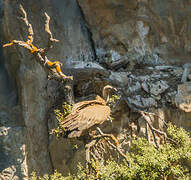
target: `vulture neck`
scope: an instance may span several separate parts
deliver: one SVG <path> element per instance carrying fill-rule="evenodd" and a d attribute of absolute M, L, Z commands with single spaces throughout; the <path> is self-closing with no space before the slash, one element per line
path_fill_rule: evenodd
<path fill-rule="evenodd" d="M 102 92 L 103 98 L 107 104 L 108 100 L 109 102 L 109 95 L 108 91 L 104 88 Z"/>

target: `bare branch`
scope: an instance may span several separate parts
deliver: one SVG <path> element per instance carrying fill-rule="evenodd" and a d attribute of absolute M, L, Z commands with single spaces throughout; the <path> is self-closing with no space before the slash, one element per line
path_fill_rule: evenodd
<path fill-rule="evenodd" d="M 151 119 L 150 115 L 153 114 L 151 115 L 156 115 L 154 113 L 150 113 L 142 111 L 140 111 L 141 114 L 151 130 L 151 131 L 153 135 L 154 140 L 157 147 L 159 147 L 159 146 L 156 141 L 156 138 L 154 132 L 155 132 L 164 136 L 164 140 L 166 143 L 166 139 L 170 141 L 175 143 L 176 142 L 172 139 L 168 137 L 166 133 L 157 129 L 153 127 L 149 120 L 150 119 Z"/>
<path fill-rule="evenodd" d="M 62 80 L 68 81 L 72 81 L 73 76 L 72 78 L 72 76 L 66 76 L 63 72 L 62 74 L 61 70 L 58 71 L 56 63 L 55 64 L 51 66 L 46 63 L 49 62 L 50 62 L 46 56 L 45 55 L 43 59 L 43 55 L 42 57 L 41 53 L 37 53 L 36 56 L 38 57 L 40 64 L 44 66 L 48 69 L 49 75 L 49 79 L 54 79 L 58 81 L 64 81 Z"/>
<path fill-rule="evenodd" d="M 61 67 L 62 63 L 58 61 L 53 62 L 49 60 L 48 59 L 45 55 L 45 54 L 47 51 L 49 49 L 53 47 L 53 42 L 58 42 L 58 40 L 54 39 L 50 30 L 49 25 L 50 18 L 46 12 L 45 14 L 46 18 L 45 29 L 49 36 L 49 43 L 47 48 L 38 48 L 34 45 L 32 43 L 34 38 L 33 37 L 34 35 L 32 26 L 29 22 L 27 16 L 27 14 L 22 5 L 20 5 L 20 9 L 24 17 L 21 17 L 21 18 L 24 22 L 28 28 L 28 34 L 29 34 L 27 39 L 25 43 L 25 41 L 12 40 L 11 42 L 4 45 L 3 46 L 3 47 L 7 47 L 15 45 L 18 45 L 23 47 L 29 50 L 30 52 L 31 53 L 36 56 L 35 60 L 42 65 L 45 70 L 46 71 L 50 74 L 50 78 L 58 81 L 61 82 L 60 87 L 64 89 L 63 90 L 65 95 L 65 100 L 70 104 L 71 104 L 74 102 L 73 90 L 73 77 L 71 76 L 67 76 L 62 72 Z M 62 83 L 65 82 L 64 84 Z"/>
<path fill-rule="evenodd" d="M 60 61 L 51 62 L 45 55 L 45 50 L 47 50 L 53 46 L 53 42 L 58 42 L 58 40 L 54 39 L 50 30 L 49 25 L 50 18 L 46 12 L 45 14 L 46 18 L 45 31 L 48 33 L 49 37 L 49 44 L 48 49 L 38 48 L 32 44 L 34 35 L 32 26 L 29 22 L 27 16 L 27 14 L 22 5 L 20 5 L 20 9 L 24 16 L 20 18 L 24 21 L 28 28 L 28 34 L 29 32 L 28 38 L 25 43 L 25 41 L 14 40 L 10 42 L 12 43 L 8 43 L 2 46 L 5 47 L 6 47 L 14 45 L 18 45 L 23 47 L 27 49 L 33 54 L 35 54 L 38 58 L 37 62 L 41 62 L 39 63 L 44 66 L 46 64 L 52 77 L 51 77 L 52 79 L 61 80 L 65 80 L 69 81 L 74 79 L 73 78 L 72 76 L 67 76 L 62 72 L 61 67 L 62 63 L 58 62 Z"/>
<path fill-rule="evenodd" d="M 90 148 L 95 145 L 96 141 L 97 140 L 92 140 L 91 142 L 85 145 L 86 151 L 86 160 L 89 164 L 90 162 Z"/>
<path fill-rule="evenodd" d="M 96 140 L 92 140 L 91 142 L 85 145 L 86 153 L 86 175 L 88 180 L 89 178 L 89 173 L 91 164 L 89 163 L 91 163 L 90 158 L 90 148 L 96 144 L 94 143 L 98 142 Z"/>
<path fill-rule="evenodd" d="M 96 147 L 95 149 L 95 146 L 97 143 L 99 139 L 104 138 L 112 148 L 118 152 L 118 155 L 120 155 L 128 161 L 128 159 L 126 155 L 121 151 L 120 146 L 118 141 L 113 134 L 104 134 L 98 126 L 97 129 L 100 134 L 101 135 L 98 135 L 92 136 L 93 140 L 92 140 L 87 144 L 85 145 L 86 153 L 86 178 L 89 179 L 90 169 L 91 167 L 96 173 L 98 178 L 99 170 L 92 166 L 91 164 L 91 160 L 90 155 L 94 158 L 93 159 L 97 160 L 97 156 L 98 154 L 102 154 L 102 152 L 105 152 L 104 146 L 103 148 L 102 145 L 100 145 L 101 151 L 100 153 Z M 112 139 L 114 141 L 115 145 L 112 143 L 111 142 L 108 138 Z M 92 152 L 91 148 L 93 148 L 94 146 L 94 152 Z"/>
<path fill-rule="evenodd" d="M 45 25 L 45 30 L 48 34 L 49 38 L 47 48 L 45 50 L 46 52 L 53 47 L 53 43 L 55 42 L 59 42 L 59 40 L 53 38 L 53 36 L 50 30 L 49 24 L 50 20 L 50 18 L 46 12 L 45 13 L 45 18 L 46 16 Z"/>
<path fill-rule="evenodd" d="M 146 114 L 155 116 L 161 120 L 162 120 L 165 125 L 166 127 L 167 125 L 167 123 L 163 120 L 165 119 L 163 119 L 158 115 L 154 113 L 150 112 L 142 111 L 140 112 L 144 112 Z"/>
<path fill-rule="evenodd" d="M 34 34 L 32 26 L 29 22 L 27 16 L 27 14 L 22 5 L 20 5 L 20 9 L 24 16 L 25 17 L 21 17 L 22 20 L 24 21 L 28 28 L 28 34 L 29 32 L 28 39 L 29 43 L 32 43 L 34 38 L 33 39 Z"/>
<path fill-rule="evenodd" d="M 112 147 L 118 151 L 118 153 L 128 161 L 128 159 L 126 155 L 121 151 L 118 140 L 117 140 L 113 134 L 104 134 L 98 126 L 97 129 L 100 134 L 100 135 L 93 136 L 93 138 L 102 138 L 103 137 Z M 111 139 L 115 142 L 116 145 L 113 145 L 107 138 L 107 137 Z"/>
<path fill-rule="evenodd" d="M 154 140 L 156 147 L 159 148 L 159 146 L 157 142 L 156 137 L 154 133 L 154 128 L 149 121 L 151 119 L 150 116 L 145 115 L 147 114 L 144 114 L 143 110 L 141 113 L 144 119 L 148 125 L 151 130 Z"/>
<path fill-rule="evenodd" d="M 10 43 L 4 44 L 3 47 L 13 46 L 11 45 L 16 44 L 24 47 L 28 49 L 29 50 L 31 50 L 31 48 L 26 42 L 17 40 L 14 40 Z"/>

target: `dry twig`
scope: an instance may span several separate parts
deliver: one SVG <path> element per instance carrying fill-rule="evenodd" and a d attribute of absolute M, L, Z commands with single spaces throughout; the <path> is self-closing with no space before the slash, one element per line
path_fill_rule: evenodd
<path fill-rule="evenodd" d="M 155 115 L 154 113 L 144 112 L 145 111 L 140 111 L 141 114 L 149 127 L 150 128 L 153 135 L 154 140 L 155 144 L 157 147 L 158 149 L 159 145 L 157 143 L 155 135 L 154 131 L 155 132 L 164 136 L 164 140 L 166 144 L 166 140 L 168 140 L 175 143 L 176 142 L 172 139 L 168 137 L 166 133 L 157 129 L 153 127 L 151 123 L 150 124 L 151 115 Z"/>
<path fill-rule="evenodd" d="M 53 43 L 55 42 L 59 42 L 59 40 L 53 38 L 53 36 L 50 30 L 49 24 L 50 20 L 50 18 L 46 12 L 45 13 L 46 20 L 45 23 L 45 31 L 48 33 L 49 39 L 47 47 L 45 50 L 46 52 L 53 47 Z"/>
<path fill-rule="evenodd" d="M 24 21 L 28 28 L 28 34 L 29 32 L 28 38 L 30 43 L 34 42 L 33 41 L 33 38 L 34 34 L 32 26 L 29 22 L 27 16 L 27 14 L 22 5 L 20 5 L 20 9 L 24 16 L 25 17 L 21 17 L 22 20 Z"/>
<path fill-rule="evenodd" d="M 21 17 L 21 18 L 24 22 L 26 25 L 28 29 L 28 37 L 26 41 L 14 40 L 11 41 L 11 42 L 4 45 L 2 46 L 5 47 L 15 45 L 13 44 L 21 46 L 27 49 L 38 58 L 37 62 L 40 62 L 41 65 L 46 65 L 45 67 L 47 68 L 52 77 L 52 79 L 61 80 L 61 81 L 66 80 L 72 80 L 74 79 L 70 76 L 66 76 L 61 70 L 61 65 L 62 63 L 58 61 L 52 62 L 45 56 L 45 52 L 46 52 L 51 48 L 53 47 L 53 42 L 58 42 L 58 40 L 56 39 L 54 39 L 49 27 L 50 18 L 47 13 L 45 13 L 46 19 L 45 26 L 45 30 L 48 34 L 49 35 L 49 39 L 47 48 L 38 48 L 34 45 L 32 44 L 34 39 L 34 34 L 32 26 L 29 22 L 27 16 L 27 14 L 22 5 L 20 5 L 20 9 L 24 17 Z"/>
<path fill-rule="evenodd" d="M 112 148 L 116 150 L 123 158 L 128 161 L 128 159 L 126 155 L 124 154 L 120 148 L 120 145 L 118 141 L 113 134 L 104 134 L 98 126 L 97 129 L 100 134 L 101 135 L 97 135 L 93 136 L 93 140 L 88 143 L 85 147 L 86 151 L 86 167 L 87 179 L 89 179 L 90 167 L 92 167 L 91 164 L 90 155 L 92 155 L 94 159 L 97 159 L 95 154 L 92 151 L 91 153 L 91 148 L 95 146 L 95 145 L 98 141 L 99 139 L 104 138 Z M 115 144 L 115 145 L 109 140 L 110 138 Z M 99 171 L 94 169 L 98 175 Z M 105 149 L 102 150 L 105 151 Z M 103 148 L 102 146 L 101 148 Z"/>
<path fill-rule="evenodd" d="M 96 140 L 92 140 L 91 142 L 85 145 L 86 153 L 86 176 L 88 180 L 89 178 L 89 173 L 91 172 L 89 172 L 91 164 L 90 157 L 90 148 L 94 146 L 95 145 L 97 141 Z"/>
<path fill-rule="evenodd" d="M 104 134 L 98 126 L 97 129 L 100 134 L 101 135 L 94 136 L 94 138 L 102 138 L 103 137 L 113 148 L 117 150 L 120 155 L 128 161 L 128 159 L 126 155 L 124 154 L 120 148 L 120 146 L 119 142 L 115 137 L 113 134 Z M 115 144 L 115 145 L 110 142 L 107 138 L 107 137 L 113 140 Z"/>
<path fill-rule="evenodd" d="M 100 134 L 101 135 L 95 135 L 93 136 L 93 140 L 89 143 L 86 145 L 86 158 L 87 162 L 90 162 L 90 148 L 93 147 L 98 140 L 99 139 L 104 138 L 113 149 L 117 150 L 117 151 L 121 156 L 127 160 L 128 160 L 127 156 L 124 154 L 120 148 L 120 145 L 118 141 L 113 134 L 104 134 L 98 126 L 97 129 Z M 110 138 L 115 144 L 115 145 L 112 143 L 111 142 L 108 138 Z"/>
<path fill-rule="evenodd" d="M 3 47 L 7 47 L 15 45 L 21 46 L 29 50 L 29 52 L 33 54 L 36 57 L 35 60 L 42 65 L 45 70 L 45 71 L 49 73 L 49 79 L 54 79 L 60 82 L 60 90 L 61 88 L 64 92 L 65 96 L 65 101 L 70 104 L 73 104 L 74 100 L 73 89 L 73 77 L 71 76 L 67 76 L 62 72 L 61 67 L 62 63 L 58 61 L 53 62 L 49 60 L 48 59 L 46 55 L 47 51 L 51 48 L 53 47 L 53 42 L 58 42 L 58 40 L 54 39 L 49 27 L 50 18 L 46 12 L 45 14 L 46 18 L 45 27 L 45 31 L 48 33 L 49 37 L 47 48 L 38 48 L 34 45 L 32 44 L 34 39 L 34 35 L 32 26 L 29 22 L 27 16 L 27 14 L 22 5 L 20 5 L 20 9 L 24 17 L 21 17 L 28 29 L 28 37 L 26 41 L 13 40 L 9 43 L 3 45 Z"/>

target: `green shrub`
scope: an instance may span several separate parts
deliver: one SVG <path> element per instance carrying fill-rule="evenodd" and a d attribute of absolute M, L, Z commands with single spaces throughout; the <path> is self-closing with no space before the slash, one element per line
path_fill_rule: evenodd
<path fill-rule="evenodd" d="M 66 103 L 62 106 L 64 107 L 63 110 L 64 112 L 63 113 L 59 110 L 58 109 L 54 110 L 54 112 L 56 116 L 58 123 L 58 127 L 51 130 L 50 134 L 52 134 L 56 136 L 58 138 L 65 135 L 65 130 L 62 126 L 62 121 L 64 121 L 64 118 L 71 113 L 72 109 L 73 106 Z"/>
<path fill-rule="evenodd" d="M 88 175 L 86 169 L 81 166 L 78 167 L 78 173 L 75 175 L 69 175 L 68 177 L 64 177 L 60 174 L 56 172 L 52 175 L 49 176 L 51 180 L 60 179 L 87 179 L 87 175 L 91 179 L 97 179 L 110 180 L 119 179 L 123 180 L 127 179 L 132 180 L 148 180 L 169 179 L 167 178 L 173 179 L 188 180 L 191 178 L 190 173 L 187 166 L 185 162 L 187 160 L 191 161 L 191 143 L 189 133 L 182 128 L 177 128 L 170 123 L 167 132 L 168 136 L 174 141 L 169 141 L 165 144 L 160 146 L 158 149 L 153 146 L 155 145 L 149 144 L 147 140 L 143 138 L 139 138 L 133 141 L 130 152 L 127 153 L 128 158 L 128 162 L 125 161 L 120 164 L 112 160 L 108 161 L 105 163 L 92 160 L 91 166 Z M 36 180 L 35 178 L 31 180 Z M 45 178 L 42 180 L 46 180 Z"/>
<path fill-rule="evenodd" d="M 72 178 L 72 176 L 64 177 L 63 177 L 61 173 L 59 173 L 55 170 L 54 174 L 50 175 L 46 174 L 42 177 L 37 176 L 35 172 L 32 173 L 30 179 L 31 180 L 64 180 L 62 179 L 67 180 L 71 180 Z"/>

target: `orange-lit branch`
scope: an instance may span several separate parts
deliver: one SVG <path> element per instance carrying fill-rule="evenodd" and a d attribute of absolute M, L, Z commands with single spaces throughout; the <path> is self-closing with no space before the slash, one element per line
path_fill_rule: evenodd
<path fill-rule="evenodd" d="M 66 78 L 67 77 L 64 73 L 63 74 L 61 69 L 62 63 L 58 61 L 56 61 L 52 62 L 47 59 L 46 60 L 46 64 L 50 67 L 55 67 L 59 75 L 60 73 L 60 76 L 63 76 L 61 77 Z M 73 77 L 72 76 L 69 77 L 72 81 Z"/>
<path fill-rule="evenodd" d="M 33 41 L 33 37 L 30 35 L 29 34 L 27 41 L 26 42 L 27 44 L 31 44 Z"/>
<path fill-rule="evenodd" d="M 69 76 L 69 77 L 64 74 L 61 69 L 62 63 L 58 61 L 52 62 L 47 59 L 46 54 L 49 49 L 53 47 L 53 42 L 58 42 L 58 40 L 53 38 L 53 36 L 50 30 L 49 25 L 50 18 L 46 12 L 45 15 L 46 19 L 45 26 L 45 31 L 48 33 L 49 39 L 48 43 L 47 48 L 37 48 L 34 44 L 33 46 L 34 34 L 33 29 L 31 24 L 29 22 L 27 16 L 27 14 L 22 5 L 20 5 L 20 9 L 23 14 L 23 17 L 20 18 L 23 20 L 27 27 L 28 31 L 28 36 L 26 41 L 13 40 L 9 43 L 3 45 L 3 47 L 7 47 L 15 45 L 15 44 L 23 47 L 29 50 L 31 52 L 29 53 L 35 54 L 36 57 L 38 57 L 42 65 L 43 63 L 46 64 L 50 67 L 53 68 L 55 68 L 58 74 L 64 79 L 69 79 L 73 80 L 73 76 Z M 55 72 L 53 69 L 51 70 L 54 72 Z"/>
<path fill-rule="evenodd" d="M 30 52 L 33 53 L 40 51 L 39 50 L 37 47 L 32 44 L 29 44 L 29 45 L 31 48 Z"/>
<path fill-rule="evenodd" d="M 13 45 L 16 44 L 20 45 L 26 48 L 32 53 L 38 52 L 39 50 L 37 47 L 30 43 L 31 41 L 31 39 L 27 39 L 27 41 L 26 42 L 22 41 L 14 40 L 9 43 L 3 45 L 3 47 L 8 47 Z"/>
<path fill-rule="evenodd" d="M 10 43 L 4 44 L 3 47 L 6 47 L 11 46 L 15 43 L 12 42 Z"/>

